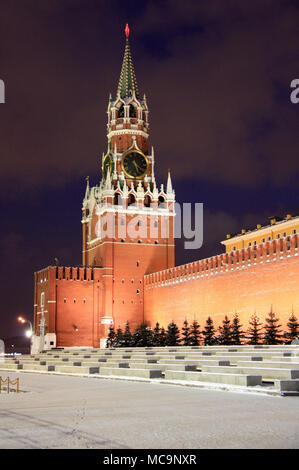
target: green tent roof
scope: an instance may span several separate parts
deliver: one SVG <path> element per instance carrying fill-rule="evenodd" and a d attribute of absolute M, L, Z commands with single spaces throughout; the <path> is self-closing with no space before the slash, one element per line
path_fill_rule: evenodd
<path fill-rule="evenodd" d="M 121 98 L 129 98 L 133 93 L 134 90 L 136 98 L 139 98 L 139 92 L 133 64 L 130 47 L 128 36 L 126 38 L 126 43 L 124 55 L 118 87 L 117 91 Z"/>

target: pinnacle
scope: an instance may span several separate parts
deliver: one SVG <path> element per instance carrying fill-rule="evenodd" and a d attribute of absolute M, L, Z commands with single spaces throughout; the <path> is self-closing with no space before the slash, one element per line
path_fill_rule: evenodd
<path fill-rule="evenodd" d="M 173 191 L 171 178 L 170 173 L 170 169 L 168 172 L 167 188 L 167 194 L 171 194 Z"/>
<path fill-rule="evenodd" d="M 124 55 L 120 77 L 118 87 L 117 94 L 122 98 L 128 98 L 135 93 L 136 98 L 139 98 L 139 92 L 133 64 L 128 35 L 129 37 L 127 26 L 126 28 L 126 43 Z"/>
<path fill-rule="evenodd" d="M 85 199 L 88 199 L 90 194 L 90 187 L 89 180 L 89 176 L 87 176 L 86 179 L 86 186 Z"/>

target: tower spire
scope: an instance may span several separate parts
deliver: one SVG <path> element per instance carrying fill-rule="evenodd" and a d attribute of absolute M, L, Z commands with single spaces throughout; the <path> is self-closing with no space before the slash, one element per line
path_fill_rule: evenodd
<path fill-rule="evenodd" d="M 172 194 L 173 191 L 171 178 L 170 173 L 170 169 L 168 169 L 168 173 L 167 188 L 167 194 Z"/>
<path fill-rule="evenodd" d="M 139 98 L 139 92 L 133 64 L 130 47 L 129 41 L 129 37 L 130 29 L 127 23 L 125 29 L 126 38 L 126 42 L 124 56 L 121 71 L 117 92 L 118 95 L 122 98 L 127 98 L 131 96 L 135 93 L 136 98 Z"/>
<path fill-rule="evenodd" d="M 89 176 L 87 176 L 86 179 L 86 186 L 85 199 L 86 201 L 89 197 L 90 193 L 90 191 Z"/>

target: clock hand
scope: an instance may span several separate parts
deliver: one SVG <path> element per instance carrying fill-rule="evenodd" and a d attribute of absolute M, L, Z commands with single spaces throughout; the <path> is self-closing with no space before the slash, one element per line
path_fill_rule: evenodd
<path fill-rule="evenodd" d="M 141 169 L 140 168 L 136 163 L 134 159 L 133 162 L 133 163 L 137 171 Z"/>

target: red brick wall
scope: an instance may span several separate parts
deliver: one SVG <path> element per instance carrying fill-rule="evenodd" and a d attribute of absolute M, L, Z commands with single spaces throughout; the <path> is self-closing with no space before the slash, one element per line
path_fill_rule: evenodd
<path fill-rule="evenodd" d="M 112 262 L 114 267 L 113 274 L 113 291 L 112 295 L 113 301 L 113 316 L 116 328 L 120 327 L 123 328 L 128 320 L 133 330 L 144 320 L 143 314 L 144 310 L 143 285 L 144 274 L 155 271 L 162 267 L 172 266 L 172 259 L 169 259 L 169 246 L 163 245 L 129 243 L 125 244 L 119 243 L 114 243 L 113 246 Z M 174 246 L 171 250 L 174 251 Z"/>
<path fill-rule="evenodd" d="M 246 329 L 249 318 L 256 312 L 263 322 L 271 307 L 279 316 L 284 327 L 292 311 L 299 317 L 299 277 L 298 234 L 289 239 L 274 241 L 270 244 L 257 246 L 255 254 L 253 248 L 224 254 L 185 265 L 172 268 L 169 257 L 170 246 L 126 243 L 128 244 L 115 243 L 105 252 L 115 270 L 108 267 L 104 268 L 77 268 L 49 267 L 35 274 L 35 312 L 34 317 L 35 331 L 39 334 L 38 326 L 41 308 L 40 301 L 42 292 L 45 293 L 44 312 L 47 326 L 46 332 L 57 332 L 57 346 L 88 346 L 99 347 L 99 338 L 107 336 L 108 325 L 101 325 L 101 316 L 113 316 L 115 328 L 124 328 L 126 321 L 130 322 L 132 330 L 144 320 L 154 327 L 157 321 L 165 328 L 173 319 L 180 328 L 186 317 L 190 323 L 195 317 L 203 327 L 207 317 L 212 316 L 217 327 L 225 315 L 232 317 L 236 311 Z M 157 272 L 162 266 L 170 267 Z"/>
<path fill-rule="evenodd" d="M 255 312 L 263 322 L 272 305 L 273 311 L 279 315 L 281 322 L 285 325 L 292 311 L 299 317 L 299 278 L 298 235 L 294 235 L 287 246 L 287 240 L 274 241 L 270 244 L 258 246 L 255 258 L 253 249 L 241 250 L 234 252 L 231 260 L 230 254 L 226 254 L 145 276 L 145 318 L 153 327 L 157 321 L 165 328 L 173 320 L 181 327 L 186 317 L 190 323 L 195 317 L 203 327 L 209 314 L 218 326 L 225 315 L 232 317 L 237 311 L 244 326 L 248 325 L 249 319 Z"/>
<path fill-rule="evenodd" d="M 39 329 L 40 313 L 42 309 L 41 304 L 41 292 L 45 293 L 44 313 L 46 321 L 46 329 L 45 333 L 56 333 L 56 346 L 90 346 L 99 347 L 99 339 L 102 334 L 103 327 L 100 323 L 103 309 L 103 290 L 102 275 L 106 270 L 102 269 L 59 267 L 49 267 L 35 274 L 35 309 L 34 320 L 35 332 L 39 335 Z"/>

